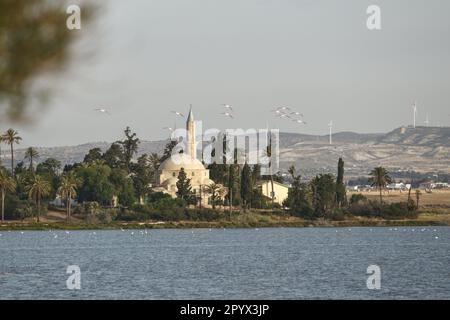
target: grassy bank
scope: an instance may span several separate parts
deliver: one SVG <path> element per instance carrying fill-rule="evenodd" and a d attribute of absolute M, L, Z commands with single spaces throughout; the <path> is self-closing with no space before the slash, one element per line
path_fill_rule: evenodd
<path fill-rule="evenodd" d="M 0 231 L 11 230 L 78 230 L 121 229 L 151 229 L 174 228 L 253 228 L 276 227 L 356 227 L 360 226 L 369 227 L 398 226 L 450 226 L 450 213 L 446 212 L 439 213 L 429 212 L 420 213 L 417 219 L 388 220 L 384 219 L 363 217 L 348 217 L 339 221 L 332 221 L 323 219 L 313 220 L 307 220 L 297 217 L 285 215 L 280 215 L 262 214 L 254 212 L 240 214 L 229 219 L 222 219 L 215 221 L 161 221 L 129 222 L 115 221 L 108 223 L 88 223 L 78 220 L 67 222 L 63 220 L 57 221 L 47 221 L 39 223 L 31 221 L 10 221 L 0 224 Z"/>

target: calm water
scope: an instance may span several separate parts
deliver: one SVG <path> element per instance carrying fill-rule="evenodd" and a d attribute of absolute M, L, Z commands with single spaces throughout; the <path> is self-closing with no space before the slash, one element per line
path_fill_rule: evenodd
<path fill-rule="evenodd" d="M 138 230 L 119 231 L 51 231 L 0 232 L 0 299 L 70 299 L 74 298 L 91 299 L 99 298 L 114 299 L 310 299 L 314 298 L 399 299 L 428 299 L 435 298 L 450 299 L 450 227 L 409 228 L 311 228 L 151 230 L 146 234 Z M 381 290 L 368 290 L 366 286 L 366 268 L 373 264 L 380 266 L 382 272 L 381 281 Z M 68 265 L 78 265 L 81 269 L 81 290 L 68 290 L 66 286 Z"/>

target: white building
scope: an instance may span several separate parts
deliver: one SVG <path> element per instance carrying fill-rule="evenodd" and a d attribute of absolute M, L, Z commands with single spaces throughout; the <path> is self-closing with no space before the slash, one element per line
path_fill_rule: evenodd
<path fill-rule="evenodd" d="M 197 159 L 196 152 L 196 141 L 194 117 L 193 114 L 192 109 L 190 109 L 186 124 L 187 137 L 187 148 L 186 153 L 174 154 L 163 162 L 159 167 L 156 180 L 156 185 L 153 190 L 170 194 L 172 197 L 176 197 L 178 176 L 182 168 L 185 171 L 187 178 L 190 179 L 190 184 L 194 193 L 202 197 L 202 204 L 207 206 L 209 195 L 203 192 L 204 187 L 215 182 L 209 178 L 209 170 Z"/>

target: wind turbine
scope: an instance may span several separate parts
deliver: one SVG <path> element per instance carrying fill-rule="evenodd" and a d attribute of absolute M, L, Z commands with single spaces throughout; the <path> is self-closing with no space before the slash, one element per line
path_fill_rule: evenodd
<path fill-rule="evenodd" d="M 333 121 L 331 120 L 328 125 L 329 127 L 329 143 L 331 146 L 332 142 L 332 131 Z"/>
<path fill-rule="evenodd" d="M 412 105 L 413 113 L 413 128 L 416 128 L 416 123 L 417 107 L 417 102 L 414 102 L 413 107 Z"/>

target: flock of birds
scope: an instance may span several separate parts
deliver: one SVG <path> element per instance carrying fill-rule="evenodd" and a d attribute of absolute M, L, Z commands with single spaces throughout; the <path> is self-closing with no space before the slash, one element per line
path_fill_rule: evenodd
<path fill-rule="evenodd" d="M 281 119 L 285 119 L 289 120 L 298 124 L 306 125 L 308 123 L 304 119 L 303 113 L 296 111 L 292 110 L 292 108 L 287 106 L 278 106 L 271 110 L 270 109 L 270 113 L 277 118 Z M 234 111 L 234 107 L 229 104 L 221 104 L 222 110 L 219 114 L 223 116 L 231 119 L 235 119 Z M 178 117 L 185 118 L 185 115 L 181 112 L 175 110 L 171 110 L 171 114 L 172 113 Z M 176 128 L 167 126 L 162 128 L 171 132 Z"/>
<path fill-rule="evenodd" d="M 292 108 L 287 106 L 279 106 L 269 111 L 277 118 L 289 120 L 298 124 L 305 125 L 307 124 L 304 118 L 303 113 L 296 111 L 292 110 Z M 235 119 L 234 111 L 234 107 L 229 104 L 221 104 L 222 109 L 221 115 L 230 119 Z M 105 115 L 111 115 L 111 112 L 107 109 L 103 107 L 99 107 L 94 109 L 94 111 Z M 185 118 L 185 116 L 181 111 L 171 110 L 171 113 L 178 117 Z M 171 132 L 175 131 L 175 127 L 166 126 L 162 128 Z"/>
<path fill-rule="evenodd" d="M 287 119 L 300 124 L 305 124 L 307 123 L 303 120 L 304 114 L 297 111 L 292 111 L 291 107 L 285 106 L 279 106 L 281 107 L 276 107 L 270 111 L 274 116 L 278 118 Z M 234 107 L 229 104 L 223 104 L 220 106 L 224 109 L 219 113 L 226 117 L 233 119 L 235 118 L 234 113 Z M 99 113 L 107 115 L 111 115 L 111 112 L 107 109 L 103 107 L 98 108 L 92 109 Z M 185 115 L 181 112 L 174 110 L 170 112 L 179 117 L 185 118 Z M 163 129 L 169 129 L 174 130 L 170 127 L 166 127 Z"/>
<path fill-rule="evenodd" d="M 301 113 L 297 111 L 292 111 L 291 107 L 285 106 L 280 106 L 273 109 L 270 111 L 277 117 L 283 119 L 289 120 L 297 123 L 298 124 L 306 125 L 307 123 L 303 120 L 304 116 L 303 113 Z"/>
<path fill-rule="evenodd" d="M 417 232 L 421 232 L 430 231 L 436 233 L 438 229 L 424 228 L 400 228 L 394 227 L 396 228 L 389 228 L 389 230 L 394 232 L 399 231 L 408 232 L 406 231 Z M 130 236 L 139 235 L 145 236 L 146 235 L 150 235 L 150 233 L 147 229 L 141 230 L 134 230 L 136 229 L 127 230 L 122 228 L 119 230 L 123 233 L 127 232 Z M 61 236 L 66 235 L 70 235 L 71 233 L 69 230 L 61 231 L 59 233 L 53 230 L 48 230 L 52 238 L 57 239 L 59 234 Z M 89 231 L 89 236 L 96 236 L 98 232 L 94 231 Z M 433 239 L 440 239 L 436 234 Z M 25 234 L 24 231 L 20 231 L 21 236 Z M 352 231 L 352 228 L 348 228 L 347 231 L 350 232 Z M 370 232 L 373 232 L 373 228 L 369 228 Z M 208 231 L 211 232 L 213 228 L 209 228 Z M 191 230 L 191 232 L 194 236 L 194 230 Z M 259 228 L 255 228 L 256 231 L 259 231 Z M 338 229 L 334 231 L 338 234 Z M 224 230 L 227 228 L 222 228 L 220 229 Z M 2 233 L 0 233 L 0 237 L 2 237 Z M 345 228 L 340 230 L 345 231 Z M 12 231 L 6 231 L 9 233 Z"/>

